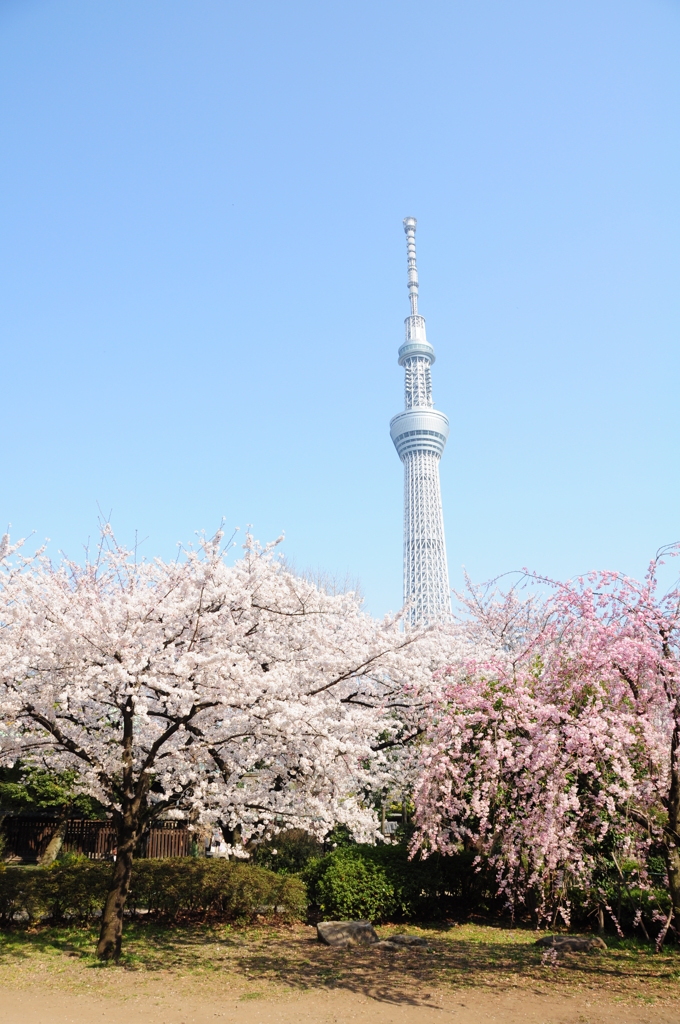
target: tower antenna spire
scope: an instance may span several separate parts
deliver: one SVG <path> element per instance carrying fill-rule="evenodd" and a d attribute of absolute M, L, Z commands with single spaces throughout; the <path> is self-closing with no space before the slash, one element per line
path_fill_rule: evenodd
<path fill-rule="evenodd" d="M 407 239 L 408 285 L 411 313 L 405 320 L 405 339 L 399 350 L 399 363 L 405 369 L 405 409 L 391 420 L 390 432 L 398 454 L 404 466 L 404 600 L 411 625 L 421 625 L 450 617 L 451 609 L 439 473 L 439 464 L 449 433 L 448 417 L 434 407 L 432 395 L 431 367 L 435 359 L 434 349 L 427 339 L 425 319 L 418 311 L 418 278 L 415 241 L 416 219 L 408 216 L 403 222 Z"/>
<path fill-rule="evenodd" d="M 406 217 L 403 222 L 404 228 L 407 238 L 408 287 L 411 310 L 411 315 L 418 315 L 418 295 L 419 287 L 416 257 L 416 246 L 415 237 L 417 222 L 416 218 L 412 217 Z"/>

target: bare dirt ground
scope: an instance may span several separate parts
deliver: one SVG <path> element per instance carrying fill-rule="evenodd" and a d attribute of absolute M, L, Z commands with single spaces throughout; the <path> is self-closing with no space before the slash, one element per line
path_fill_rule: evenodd
<path fill-rule="evenodd" d="M 120 965 L 100 966 L 92 955 L 92 936 L 85 930 L 47 930 L 38 933 L 0 937 L 0 1024 L 217 1024 L 222 1021 L 237 1024 L 389 1024 L 422 1024 L 449 1020 L 463 1024 L 497 1021 L 506 1024 L 680 1024 L 680 953 L 674 950 L 658 956 L 633 943 L 614 945 L 605 953 L 566 955 L 556 967 L 543 965 L 531 932 L 464 926 L 446 930 L 410 929 L 428 937 L 431 949 L 383 953 L 373 950 L 334 950 L 316 943 L 314 929 L 247 929 L 216 928 L 129 930 L 126 955 Z M 392 929 L 379 929 L 386 938 Z"/>
<path fill-rule="evenodd" d="M 348 1024 L 352 1022 L 359 1024 L 427 1024 L 444 1020 L 465 1024 L 500 1021 L 504 1024 L 596 1024 L 676 1024 L 680 1019 L 680 1006 L 640 1006 L 619 1004 L 593 996 L 589 998 L 536 992 L 501 992 L 492 994 L 462 989 L 452 994 L 438 994 L 427 1003 L 398 997 L 390 1000 L 335 990 L 298 996 L 282 995 L 244 1002 L 224 992 L 207 995 L 182 996 L 171 986 L 170 990 L 121 997 L 0 989 L 0 1013 L 3 1024 L 93 1024 L 101 1020 L 111 1024 L 216 1024 L 221 1021 L 243 1024 Z"/>

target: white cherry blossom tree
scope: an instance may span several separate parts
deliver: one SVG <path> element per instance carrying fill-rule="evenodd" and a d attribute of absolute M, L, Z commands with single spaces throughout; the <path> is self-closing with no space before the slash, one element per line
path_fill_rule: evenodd
<path fill-rule="evenodd" d="M 27 559 L 5 545 L 0 584 L 0 758 L 7 764 L 19 757 L 53 771 L 77 767 L 81 789 L 97 798 L 108 810 L 117 829 L 117 857 L 103 913 L 98 953 L 104 960 L 120 954 L 124 911 L 138 839 L 154 820 L 181 811 L 196 820 L 218 819 L 247 836 L 286 827 L 302 827 L 321 836 L 339 821 L 363 838 L 374 836 L 378 820 L 364 796 L 381 770 L 383 752 L 405 731 L 399 716 L 403 693 L 419 681 L 432 660 L 432 633 L 403 630 L 398 619 L 373 620 L 351 593 L 332 596 L 284 569 L 270 546 L 262 550 L 248 537 L 243 559 L 228 565 L 220 533 L 172 564 L 159 560 L 137 562 L 132 553 L 118 546 L 107 525 L 96 557 L 82 566 L 67 560 L 53 566 L 42 551 Z"/>

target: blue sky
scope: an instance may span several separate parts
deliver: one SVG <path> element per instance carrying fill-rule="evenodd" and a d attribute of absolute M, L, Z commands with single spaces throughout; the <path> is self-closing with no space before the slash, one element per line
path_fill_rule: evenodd
<path fill-rule="evenodd" d="M 395 359 L 408 309 L 402 217 L 417 216 L 421 306 L 436 353 L 434 400 L 452 421 L 441 473 L 451 579 L 459 586 L 463 564 L 477 581 L 525 565 L 558 577 L 604 566 L 640 574 L 657 546 L 680 538 L 679 434 L 680 222 L 680 2 L 667 0 L 497 0 L 292 2 L 5 0 L 0 1 L 0 345 L 2 352 L 0 520 L 79 559 L 102 507 L 125 542 L 144 537 L 145 554 L 170 556 L 199 529 L 251 524 L 262 541 L 286 531 L 285 551 L 296 565 L 360 577 L 370 610 L 381 614 L 401 602 L 402 468 L 389 440 L 388 419 L 402 408 L 403 375 Z"/>

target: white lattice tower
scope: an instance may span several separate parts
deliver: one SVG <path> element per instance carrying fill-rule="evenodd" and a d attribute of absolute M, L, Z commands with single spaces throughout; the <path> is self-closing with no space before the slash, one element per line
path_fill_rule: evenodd
<path fill-rule="evenodd" d="M 435 359 L 434 350 L 426 338 L 425 320 L 418 312 L 418 281 L 415 240 L 416 218 L 406 218 L 403 223 L 407 238 L 408 284 L 411 312 L 405 321 L 405 340 L 398 353 L 399 364 L 405 369 L 405 411 L 394 417 L 390 424 L 391 437 L 404 466 L 404 602 L 408 605 L 411 624 L 429 623 L 449 617 L 451 609 L 439 473 L 439 462 L 449 434 L 448 418 L 433 407 L 431 377 L 431 366 Z"/>

